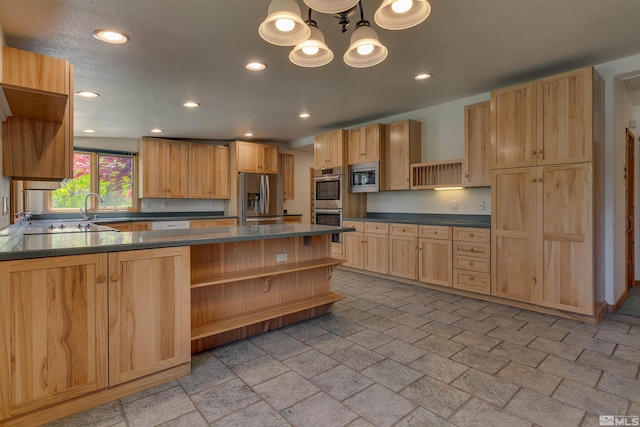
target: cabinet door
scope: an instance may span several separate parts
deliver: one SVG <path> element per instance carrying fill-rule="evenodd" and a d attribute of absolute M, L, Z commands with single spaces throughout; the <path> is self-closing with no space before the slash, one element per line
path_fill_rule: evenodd
<path fill-rule="evenodd" d="M 279 161 L 278 154 L 278 147 L 264 144 L 259 144 L 259 150 L 258 171 L 262 173 L 275 174 L 279 173 L 278 162 Z"/>
<path fill-rule="evenodd" d="M 536 204 L 537 180 L 535 168 L 517 168 L 513 169 L 494 170 L 492 180 L 492 212 L 491 219 L 492 223 L 491 242 L 491 285 L 492 295 L 527 302 L 533 302 L 533 291 L 537 282 L 537 259 L 539 258 L 536 241 Z"/>
<path fill-rule="evenodd" d="M 594 314 L 593 289 L 593 248 L 592 167 L 591 162 L 539 168 L 541 180 L 538 184 L 539 200 L 538 215 L 539 219 L 538 238 L 542 243 L 542 266 L 541 279 L 536 287 L 536 303 L 545 306 L 590 315 Z"/>
<path fill-rule="evenodd" d="M 451 287 L 452 285 L 452 240 L 424 239 L 419 239 L 419 281 Z"/>
<path fill-rule="evenodd" d="M 388 124 L 387 131 L 388 135 L 386 147 L 385 166 L 386 174 L 384 182 L 384 190 L 405 190 L 410 189 L 410 183 L 411 163 L 416 163 L 420 162 L 421 152 L 421 126 L 420 122 L 409 120 Z"/>
<path fill-rule="evenodd" d="M 537 114 L 538 128 L 537 139 L 538 165 L 583 162 L 592 160 L 592 146 L 593 136 L 592 129 L 593 103 L 593 67 L 583 69 L 550 77 L 537 81 Z"/>
<path fill-rule="evenodd" d="M 239 172 L 248 172 L 255 173 L 259 172 L 258 164 L 260 156 L 259 151 L 259 145 L 254 143 L 239 141 L 237 141 L 236 156 L 237 168 Z"/>
<path fill-rule="evenodd" d="M 70 95 L 69 86 L 69 63 L 65 60 L 5 46 L 2 46 L 2 53 L 3 60 L 2 73 L 2 83 L 21 87 L 67 95 Z"/>
<path fill-rule="evenodd" d="M 213 153 L 212 164 L 212 184 L 211 193 L 209 197 L 215 199 L 230 199 L 230 152 L 229 147 L 223 146 L 212 146 L 211 148 Z"/>
<path fill-rule="evenodd" d="M 211 198 L 212 189 L 213 185 L 212 180 L 214 172 L 213 150 L 213 146 L 202 144 L 190 144 L 189 149 L 189 165 L 188 169 L 189 179 L 189 184 L 188 188 L 189 194 L 189 198 Z"/>
<path fill-rule="evenodd" d="M 362 161 L 369 162 L 380 161 L 381 148 L 384 144 L 385 133 L 385 129 L 384 125 L 378 124 L 367 126 L 363 129 L 363 137 L 361 141 L 361 145 L 364 155 Z"/>
<path fill-rule="evenodd" d="M 142 169 L 141 197 L 150 198 L 166 198 L 167 191 L 166 181 L 168 173 L 166 157 L 166 148 L 163 141 L 159 139 L 146 138 L 142 138 L 140 145 L 140 158 Z"/>
<path fill-rule="evenodd" d="M 532 166 L 536 165 L 536 110 L 535 81 L 495 91 L 491 95 L 491 115 L 492 127 L 491 131 L 492 163 L 492 168 L 502 168 Z"/>
<path fill-rule="evenodd" d="M 389 249 L 390 257 L 389 274 L 395 276 L 416 280 L 418 279 L 418 237 L 389 235 Z"/>
<path fill-rule="evenodd" d="M 343 247 L 345 263 L 343 265 L 350 267 L 361 269 L 364 269 L 364 233 L 356 232 L 343 233 Z"/>
<path fill-rule="evenodd" d="M 108 263 L 109 267 L 109 385 L 115 385 L 178 365 L 189 362 L 190 358 L 190 294 L 189 247 L 179 247 L 109 253 Z"/>
<path fill-rule="evenodd" d="M 384 274 L 389 274 L 389 239 L 387 234 L 371 234 L 367 233 L 365 239 L 365 269 L 368 271 L 376 272 Z"/>
<path fill-rule="evenodd" d="M 491 169 L 490 160 L 491 156 L 490 145 L 491 134 L 490 105 L 489 101 L 481 103 L 465 106 L 465 133 L 464 148 L 463 171 L 463 186 L 470 187 L 491 186 Z"/>
<path fill-rule="evenodd" d="M 124 232 L 128 232 L 132 231 L 132 223 L 130 222 L 120 222 L 118 223 L 109 223 L 107 224 L 108 226 L 116 229 L 119 231 Z"/>
<path fill-rule="evenodd" d="M 364 128 L 357 128 L 349 131 L 348 154 L 348 165 L 361 163 L 365 161 L 364 158 L 365 157 L 364 148 L 362 141 L 364 138 Z"/>
<path fill-rule="evenodd" d="M 134 221 L 130 223 L 131 231 L 148 231 L 152 229 L 152 225 L 150 221 Z"/>
<path fill-rule="evenodd" d="M 187 142 L 169 142 L 167 145 L 167 162 L 168 176 L 166 177 L 167 183 L 167 198 L 188 198 L 188 169 L 189 156 L 188 152 L 189 146 Z"/>
<path fill-rule="evenodd" d="M 338 167 L 343 165 L 343 150 L 344 146 L 348 141 L 348 137 L 346 131 L 342 130 L 337 130 L 327 134 L 327 148 L 326 155 L 328 156 L 327 161 L 327 167 L 331 168 L 334 167 Z"/>
<path fill-rule="evenodd" d="M 283 192 L 284 200 L 294 199 L 294 156 L 291 154 L 280 153 L 281 165 L 281 172 L 283 176 Z"/>
<path fill-rule="evenodd" d="M 80 396 L 107 386 L 107 339 L 108 335 L 107 300 L 107 254 L 84 255 L 0 262 L 0 338 L 2 342 L 0 354 L 0 419 L 26 412 L 33 409 Z"/>
<path fill-rule="evenodd" d="M 328 154 L 327 140 L 328 140 L 327 134 L 323 134 L 321 135 L 316 135 L 314 138 L 314 168 L 319 169 L 326 168 L 329 157 Z"/>

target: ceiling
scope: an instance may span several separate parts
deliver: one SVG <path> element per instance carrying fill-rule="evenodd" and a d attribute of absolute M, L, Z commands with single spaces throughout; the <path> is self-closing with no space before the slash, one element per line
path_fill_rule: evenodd
<path fill-rule="evenodd" d="M 376 27 L 372 17 L 381 0 L 363 0 L 364 13 L 390 52 L 386 60 L 374 68 L 352 69 L 341 60 L 358 17 L 354 15 L 348 34 L 342 34 L 333 15 L 313 14 L 336 58 L 328 65 L 318 68 L 299 68 L 288 61 L 289 47 L 273 46 L 260 38 L 256 29 L 267 14 L 268 0 L 0 0 L 0 25 L 8 46 L 68 59 L 75 67 L 75 89 L 97 91 L 101 96 L 95 99 L 75 99 L 75 135 L 88 136 L 81 129 L 97 129 L 96 137 L 140 137 L 156 126 L 165 130 L 161 137 L 215 140 L 248 139 L 242 135 L 251 130 L 256 141 L 288 142 L 341 127 L 347 127 L 485 92 L 522 81 L 640 53 L 640 32 L 637 27 L 640 14 L 640 0 L 431 0 L 432 15 L 419 26 L 403 31 L 387 31 Z M 106 45 L 92 37 L 93 30 L 101 28 L 120 30 L 131 37 L 126 45 Z M 268 64 L 264 72 L 247 72 L 244 64 L 256 60 Z M 421 71 L 433 74 L 430 80 L 417 81 L 412 78 Z M 202 104 L 191 111 L 181 105 L 189 99 Z M 310 119 L 297 118 L 302 110 L 311 113 Z"/>

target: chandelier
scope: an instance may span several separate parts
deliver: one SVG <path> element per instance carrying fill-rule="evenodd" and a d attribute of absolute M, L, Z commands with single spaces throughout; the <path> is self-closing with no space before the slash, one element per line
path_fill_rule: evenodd
<path fill-rule="evenodd" d="M 333 60 L 334 54 L 326 44 L 323 34 L 312 17 L 312 11 L 336 16 L 342 32 L 346 32 L 350 17 L 359 10 L 360 18 L 351 37 L 349 46 L 343 57 L 344 62 L 351 67 L 362 68 L 374 66 L 382 62 L 388 56 L 388 50 L 379 40 L 376 32 L 371 26 L 369 21 L 365 20 L 361 0 L 303 0 L 308 7 L 308 20 L 303 20 L 299 7 L 295 0 L 272 0 L 268 9 L 268 15 L 259 27 L 258 32 L 265 41 L 278 46 L 295 46 L 289 55 L 289 60 L 296 65 L 303 67 L 317 67 L 325 65 Z M 403 30 L 419 24 L 429 16 L 431 8 L 427 0 L 383 0 L 374 15 L 374 21 L 381 28 L 391 30 Z"/>

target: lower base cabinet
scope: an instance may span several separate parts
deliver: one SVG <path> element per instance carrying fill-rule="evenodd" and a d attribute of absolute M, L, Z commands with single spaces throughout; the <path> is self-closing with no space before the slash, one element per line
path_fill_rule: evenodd
<path fill-rule="evenodd" d="M 451 227 L 445 226 L 438 226 L 420 225 L 419 230 L 419 281 L 450 287 L 452 286 L 452 254 Z"/>
<path fill-rule="evenodd" d="M 343 227 L 354 227 L 356 231 L 343 234 L 343 247 L 345 263 L 343 264 L 346 266 L 384 274 L 389 274 L 389 248 L 388 223 L 369 222 L 357 221 L 343 221 Z"/>
<path fill-rule="evenodd" d="M 190 329 L 189 248 L 179 247 L 0 262 L 0 422 L 57 403 L 74 406 L 73 399 L 86 397 L 96 393 L 108 393 L 111 386 L 159 372 L 186 363 L 190 360 Z M 91 406 L 77 405 L 80 410 Z M 122 396 L 113 395 L 111 400 Z"/>
<path fill-rule="evenodd" d="M 416 280 L 418 279 L 418 255 L 419 251 L 418 240 L 418 226 L 413 224 L 397 224 L 391 223 L 389 230 L 389 274 L 393 276 Z"/>

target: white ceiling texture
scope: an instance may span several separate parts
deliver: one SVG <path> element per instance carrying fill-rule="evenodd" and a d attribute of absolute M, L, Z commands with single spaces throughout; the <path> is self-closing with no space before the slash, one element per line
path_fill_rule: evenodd
<path fill-rule="evenodd" d="M 0 0 L 0 25 L 9 46 L 67 59 L 75 65 L 75 88 L 99 92 L 99 99 L 75 99 L 75 135 L 87 136 L 80 131 L 86 128 L 97 129 L 96 137 L 140 137 L 156 126 L 165 130 L 161 137 L 215 140 L 245 139 L 245 131 L 254 132 L 254 140 L 285 142 L 418 109 L 544 76 L 640 53 L 640 0 L 431 0 L 432 13 L 421 25 L 402 31 L 385 31 L 374 24 L 373 15 L 382 0 L 362 0 L 365 15 L 389 50 L 388 58 L 377 66 L 361 69 L 351 68 L 341 60 L 359 16 L 352 16 L 348 34 L 341 34 L 335 16 L 317 13 L 313 15 L 336 57 L 330 64 L 319 68 L 301 68 L 288 61 L 289 47 L 273 46 L 260 38 L 257 29 L 266 16 L 270 0 Z M 118 46 L 103 44 L 91 35 L 98 28 L 118 29 L 131 37 L 129 43 Z M 245 70 L 245 64 L 256 59 L 267 64 L 267 70 L 258 73 Z M 433 74 L 430 80 L 417 81 L 412 78 L 421 71 Z M 181 105 L 189 99 L 202 104 L 191 111 Z M 311 113 L 310 119 L 297 118 L 302 110 Z M 297 0 L 305 17 L 308 11 L 301 0 Z"/>

